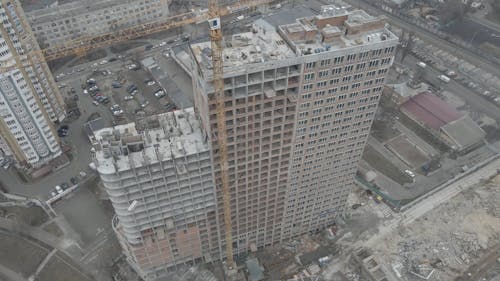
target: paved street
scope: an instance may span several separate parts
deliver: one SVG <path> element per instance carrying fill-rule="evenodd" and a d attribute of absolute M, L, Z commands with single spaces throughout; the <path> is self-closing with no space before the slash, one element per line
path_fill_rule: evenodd
<path fill-rule="evenodd" d="M 355 6 L 359 6 L 373 14 L 384 14 L 389 20 L 389 22 L 408 31 L 412 31 L 423 40 L 440 48 L 454 54 L 475 65 L 478 66 L 491 73 L 500 73 L 500 67 L 499 65 L 484 58 L 468 50 L 451 43 L 444 38 L 440 38 L 432 33 L 418 26 L 403 21 L 389 13 L 378 8 L 368 4 L 370 1 L 358 0 L 351 0 L 350 2 Z"/>
<path fill-rule="evenodd" d="M 429 81 L 432 84 L 450 92 L 464 100 L 470 107 L 472 111 L 478 112 L 486 115 L 500 122 L 500 108 L 488 100 L 466 87 L 453 80 L 448 83 L 445 83 L 437 78 L 443 73 L 429 65 L 424 70 L 423 80 Z M 404 65 L 414 70 L 415 71 L 420 70 L 416 64 L 419 60 L 409 54 L 404 61 Z"/>

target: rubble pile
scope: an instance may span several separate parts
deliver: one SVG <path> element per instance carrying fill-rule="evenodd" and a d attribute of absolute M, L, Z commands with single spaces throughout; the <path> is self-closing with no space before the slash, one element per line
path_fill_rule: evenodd
<path fill-rule="evenodd" d="M 375 247 L 377 256 L 384 258 L 387 268 L 391 268 L 392 273 L 402 280 L 431 280 L 448 281 L 453 280 L 469 271 L 489 251 L 500 242 L 500 175 L 494 180 L 483 183 L 458 195 L 409 225 L 400 228 Z"/>

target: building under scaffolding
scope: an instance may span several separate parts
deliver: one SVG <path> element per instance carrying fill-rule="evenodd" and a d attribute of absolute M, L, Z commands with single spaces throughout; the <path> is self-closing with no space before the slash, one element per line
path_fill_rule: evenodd
<path fill-rule="evenodd" d="M 166 268 L 179 264 L 210 260 L 209 252 L 213 248 L 217 249 L 218 237 L 210 237 L 208 228 L 211 227 L 210 233 L 218 233 L 215 218 L 215 192 L 208 146 L 201 131 L 193 109 L 188 109 L 154 116 L 141 123 L 131 123 L 101 130 L 95 133 L 98 144 L 96 159 L 98 170 L 116 213 L 112 223 L 128 261 L 143 278 L 147 279 L 163 272 Z"/>

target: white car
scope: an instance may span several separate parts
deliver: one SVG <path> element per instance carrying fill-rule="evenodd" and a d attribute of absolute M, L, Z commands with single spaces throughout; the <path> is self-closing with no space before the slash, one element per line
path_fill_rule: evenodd
<path fill-rule="evenodd" d="M 406 175 L 413 179 L 414 177 L 415 179 L 415 174 L 411 171 L 410 170 L 406 170 L 404 171 Z"/>
<path fill-rule="evenodd" d="M 161 91 L 157 92 L 154 94 L 156 98 L 161 98 L 165 96 L 166 95 L 164 91 L 159 92 Z"/>
<path fill-rule="evenodd" d="M 140 105 L 142 109 L 143 108 L 144 108 L 148 106 L 149 105 L 149 101 L 145 101 L 144 103 Z"/>
<path fill-rule="evenodd" d="M 93 100 L 92 103 L 96 106 L 100 105 L 99 104 L 99 102 L 95 100 Z"/>
<path fill-rule="evenodd" d="M 159 46 L 162 47 L 166 45 L 167 43 L 168 42 L 164 41 L 160 43 Z"/>
<path fill-rule="evenodd" d="M 55 185 L 55 189 L 58 194 L 61 194 L 63 192 L 63 188 L 62 190 L 61 186 L 57 185 L 56 187 Z"/>
<path fill-rule="evenodd" d="M 152 80 L 151 80 L 146 83 L 148 84 L 146 85 L 151 86 L 156 84 L 156 81 Z"/>
<path fill-rule="evenodd" d="M 137 94 L 138 92 L 138 90 L 135 90 L 131 92 L 130 95 L 133 96 Z"/>
<path fill-rule="evenodd" d="M 103 60 L 98 63 L 101 65 L 103 65 L 108 63 L 108 61 L 107 60 Z"/>
<path fill-rule="evenodd" d="M 131 64 L 126 67 L 130 70 L 137 68 L 137 65 L 135 64 Z"/>
<path fill-rule="evenodd" d="M 134 99 L 132 98 L 134 97 L 130 95 L 126 95 L 125 97 L 124 95 L 124 100 L 126 101 Z"/>
<path fill-rule="evenodd" d="M 444 82 L 446 83 L 450 82 L 451 79 L 447 76 L 445 75 L 439 75 L 438 78 L 439 79 Z"/>

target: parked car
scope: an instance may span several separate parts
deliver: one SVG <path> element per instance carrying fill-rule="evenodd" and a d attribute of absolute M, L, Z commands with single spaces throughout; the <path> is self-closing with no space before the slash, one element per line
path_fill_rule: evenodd
<path fill-rule="evenodd" d="M 58 130 L 57 130 L 59 138 L 60 137 L 66 137 L 69 133 L 69 127 L 67 125 L 64 125 L 60 126 Z"/>
<path fill-rule="evenodd" d="M 156 98 L 161 98 L 167 95 L 166 94 L 164 91 L 157 91 L 159 92 L 155 92 L 154 94 Z"/>
<path fill-rule="evenodd" d="M 125 97 L 124 95 L 124 100 L 126 101 L 134 99 L 132 98 L 134 97 L 130 95 L 126 95 Z"/>
<path fill-rule="evenodd" d="M 149 86 L 151 86 L 156 84 L 156 81 L 152 80 L 145 80 L 147 81 L 143 81 Z"/>
<path fill-rule="evenodd" d="M 112 83 L 112 87 L 115 88 L 121 88 L 122 86 L 122 84 L 118 81 L 113 81 Z"/>
<path fill-rule="evenodd" d="M 77 178 L 76 177 L 72 177 L 70 180 L 70 181 L 72 185 L 76 185 L 78 182 Z"/>
<path fill-rule="evenodd" d="M 56 188 L 55 189 L 58 194 L 61 194 L 63 191 L 62 187 L 58 185 L 54 187 Z"/>
<path fill-rule="evenodd" d="M 451 79 L 445 75 L 439 75 L 438 78 L 442 81 L 446 83 L 450 82 Z"/>
<path fill-rule="evenodd" d="M 95 85 L 96 84 L 96 80 L 94 78 L 90 78 L 86 81 L 88 85 Z"/>
<path fill-rule="evenodd" d="M 129 94 L 133 96 L 137 94 L 138 92 L 137 88 L 136 90 L 134 90 Z"/>
<path fill-rule="evenodd" d="M 69 187 L 70 186 L 66 183 L 61 183 L 60 185 L 63 190 L 67 190 Z"/>
<path fill-rule="evenodd" d="M 129 85 L 126 89 L 128 93 L 130 93 L 134 91 L 135 90 L 137 90 L 137 86 L 133 84 Z"/>
<path fill-rule="evenodd" d="M 148 106 L 149 105 L 149 101 L 146 101 L 140 105 L 142 109 L 143 108 L 144 108 Z"/>
<path fill-rule="evenodd" d="M 154 95 L 155 97 L 160 98 L 166 95 L 165 91 L 161 89 L 160 89 L 156 91 L 155 90 Z"/>
<path fill-rule="evenodd" d="M 91 102 L 96 106 L 100 105 L 98 104 L 100 103 L 94 100 Z"/>
<path fill-rule="evenodd" d="M 406 175 L 413 179 L 414 177 L 415 179 L 415 174 L 411 171 L 410 170 L 406 170 L 404 171 Z"/>

